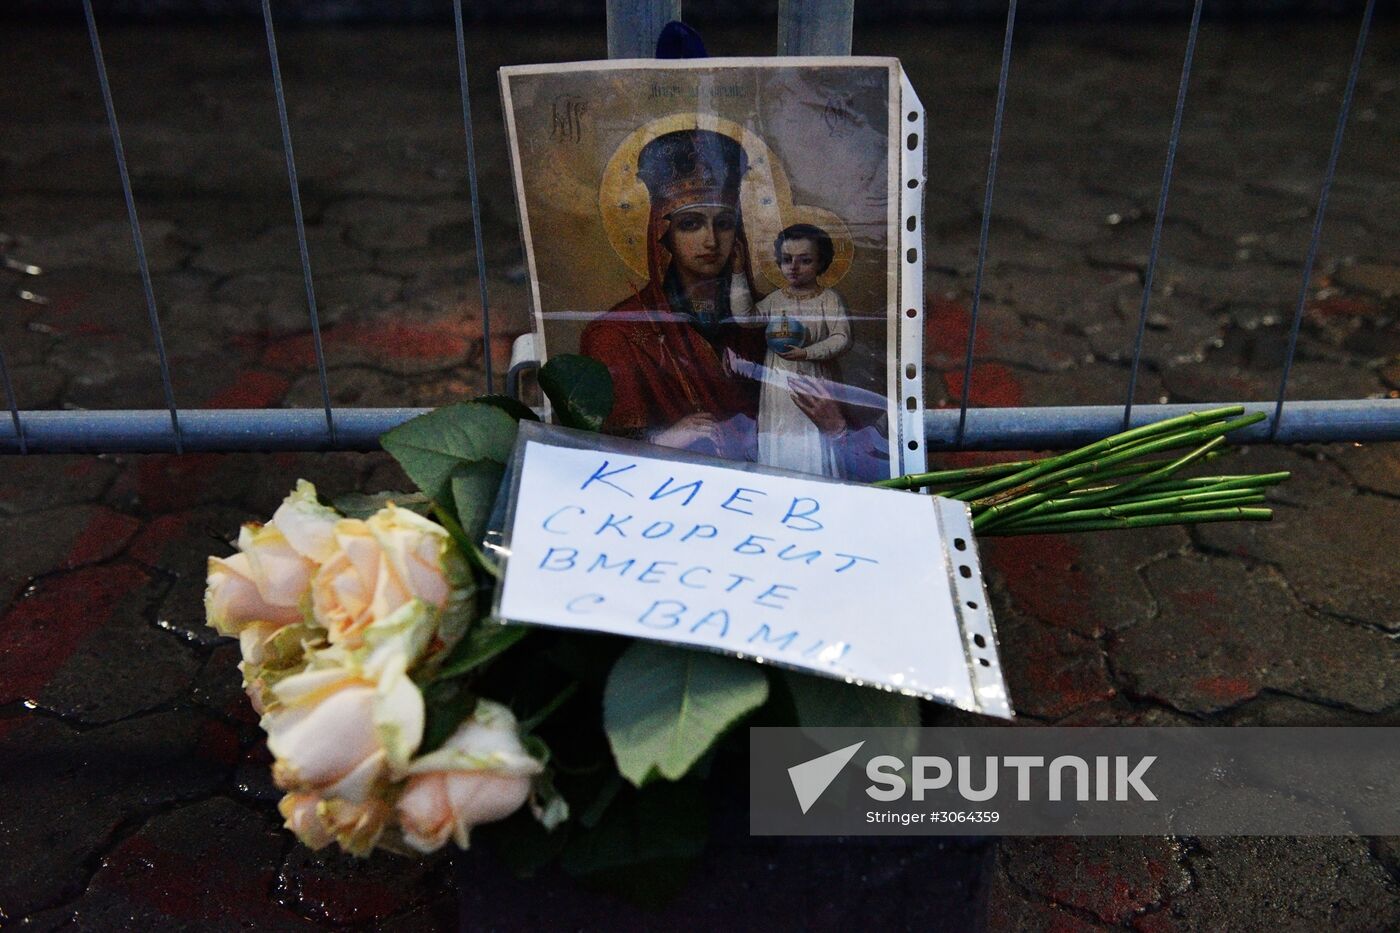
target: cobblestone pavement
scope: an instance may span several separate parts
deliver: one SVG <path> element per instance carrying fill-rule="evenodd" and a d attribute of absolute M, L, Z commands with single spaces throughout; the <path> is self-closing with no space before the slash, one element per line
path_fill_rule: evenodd
<path fill-rule="evenodd" d="M 266 752 L 236 679 L 236 648 L 202 627 L 203 559 L 244 520 L 267 515 L 299 475 L 331 491 L 392 486 L 393 468 L 377 455 L 330 455 L 5 457 L 0 478 L 0 924 L 45 928 L 450 927 L 460 915 L 475 927 L 795 927 L 834 929 L 858 921 L 900 928 L 1087 929 L 1394 929 L 1400 926 L 1400 846 L 1395 839 L 1039 839 L 785 843 L 749 839 L 731 800 L 696 880 L 659 915 L 584 891 L 564 875 L 515 882 L 482 852 L 415 863 L 313 856 L 278 829 Z M 996 540 L 985 547 L 1015 705 L 1027 722 L 1193 724 L 1400 724 L 1400 446 L 1251 448 L 1241 468 L 1292 470 L 1273 524 Z M 451 34 L 442 30 L 284 31 L 282 51 L 334 398 L 338 405 L 430 405 L 478 392 L 484 351 L 503 361 L 526 308 L 493 69 L 504 63 L 601 57 L 604 37 L 512 28 L 475 33 L 471 45 L 496 339 L 482 348 Z M 1186 26 L 1164 22 L 1149 27 L 1019 28 L 971 397 L 980 405 L 1120 402 Z M 241 28 L 108 30 L 105 41 L 181 406 L 317 405 L 319 397 L 262 34 Z M 1344 22 L 1203 28 L 1147 336 L 1140 400 L 1193 401 L 1272 398 L 1355 25 Z M 91 58 L 77 27 L 0 32 L 0 249 L 44 273 L 0 272 L 0 339 L 23 408 L 161 406 L 161 392 Z M 1291 397 L 1393 396 L 1400 387 L 1399 28 L 1379 22 L 1357 97 L 1304 323 Z M 860 32 L 857 52 L 902 55 L 931 112 L 929 400 L 956 398 L 960 385 L 1000 29 L 927 28 Z M 715 53 L 766 52 L 767 28 L 708 36 Z"/>

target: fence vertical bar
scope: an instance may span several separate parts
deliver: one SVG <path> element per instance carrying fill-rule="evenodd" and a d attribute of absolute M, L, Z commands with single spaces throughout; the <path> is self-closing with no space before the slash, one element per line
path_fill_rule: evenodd
<path fill-rule="evenodd" d="M 494 391 L 490 316 L 479 190 L 470 99 L 462 5 L 462 0 L 454 0 L 453 7 L 460 89 L 467 153 L 467 166 L 476 259 L 482 315 L 485 381 L 487 394 Z"/>
<path fill-rule="evenodd" d="M 607 49 L 609 59 L 655 58 L 657 40 L 667 22 L 681 19 L 681 0 L 607 0 L 606 11 Z"/>
<path fill-rule="evenodd" d="M 0 382 L 3 386 L 19 448 L 21 454 L 28 454 L 28 447 L 9 371 L 3 349 L 0 349 Z"/>
<path fill-rule="evenodd" d="M 1195 0 L 1186 47 L 1155 217 L 1134 343 L 1132 361 L 1123 418 L 1123 429 L 1127 430 L 1130 421 L 1136 388 L 1155 272 L 1159 257 L 1162 234 L 1176 155 L 1180 137 L 1182 121 L 1204 0 Z"/>
<path fill-rule="evenodd" d="M 304 282 L 308 305 L 314 349 L 329 441 L 333 447 L 336 442 L 336 432 L 332 409 L 318 313 L 312 275 L 296 166 L 270 4 L 270 0 L 262 0 L 261 5 L 270 60 L 277 108 L 282 136 Z"/>
<path fill-rule="evenodd" d="M 1363 13 L 1349 73 L 1343 94 L 1328 161 L 1321 184 L 1313 226 L 1302 272 L 1302 277 L 1270 430 L 1270 438 L 1277 434 L 1306 303 L 1312 270 L 1316 261 L 1327 204 L 1336 169 L 1373 16 L 1375 0 L 1367 0 Z"/>
<path fill-rule="evenodd" d="M 781 56 L 850 56 L 852 47 L 854 0 L 780 0 L 778 16 L 777 54 Z"/>
<path fill-rule="evenodd" d="M 970 313 L 969 330 L 966 348 L 959 417 L 954 446 L 960 447 L 964 439 L 970 391 L 976 333 L 985 268 L 994 189 L 998 163 L 1016 15 L 1017 0 L 1009 0 L 996 100 L 987 178 L 979 238 L 979 245 Z"/>
<path fill-rule="evenodd" d="M 148 259 L 141 230 L 112 94 L 91 0 L 82 0 L 90 43 L 94 56 L 110 134 L 112 139 L 147 308 L 149 324 L 154 338 L 163 390 L 170 419 L 176 453 L 183 453 L 183 439 L 171 381 L 168 360 L 153 291 Z"/>

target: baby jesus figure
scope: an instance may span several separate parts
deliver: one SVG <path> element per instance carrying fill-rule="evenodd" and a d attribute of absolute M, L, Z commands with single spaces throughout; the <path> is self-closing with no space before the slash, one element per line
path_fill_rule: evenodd
<path fill-rule="evenodd" d="M 757 420 L 758 462 L 799 472 L 839 477 L 844 475 L 830 437 L 824 435 L 796 403 L 789 382 L 791 377 L 836 381 L 835 360 L 850 347 L 851 327 L 845 304 L 838 292 L 820 285 L 816 279 L 829 268 L 835 253 L 830 234 L 811 224 L 796 224 L 783 229 L 774 240 L 775 258 L 788 285 L 764 297 L 756 307 L 740 303 L 732 311 L 743 324 L 767 327 L 769 349 L 766 355 Z"/>

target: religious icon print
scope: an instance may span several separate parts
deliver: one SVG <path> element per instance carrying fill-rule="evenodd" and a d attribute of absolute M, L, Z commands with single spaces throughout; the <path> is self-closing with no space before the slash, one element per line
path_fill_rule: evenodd
<path fill-rule="evenodd" d="M 605 363 L 614 381 L 616 402 L 605 431 L 663 445 L 800 472 L 867 481 L 900 472 L 890 435 L 898 398 L 900 113 L 898 62 L 892 59 L 776 59 L 624 61 L 505 68 L 501 80 L 537 336 L 543 355 L 581 352 Z"/>

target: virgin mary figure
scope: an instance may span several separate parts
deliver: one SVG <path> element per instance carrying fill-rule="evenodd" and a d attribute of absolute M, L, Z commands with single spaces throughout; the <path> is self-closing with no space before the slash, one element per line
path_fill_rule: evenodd
<path fill-rule="evenodd" d="M 732 364 L 739 360 L 756 363 L 763 359 L 763 335 L 741 326 L 734 318 L 735 304 L 752 303 L 753 284 L 746 260 L 749 254 L 740 208 L 740 184 L 748 165 L 743 148 L 735 139 L 712 130 L 690 129 L 661 134 L 641 148 L 635 172 L 649 194 L 650 206 L 646 232 L 648 280 L 644 286 L 587 325 L 580 338 L 580 351 L 605 363 L 612 377 L 616 402 L 604 430 L 661 444 L 739 460 L 755 460 L 758 384 L 736 375 Z"/>

